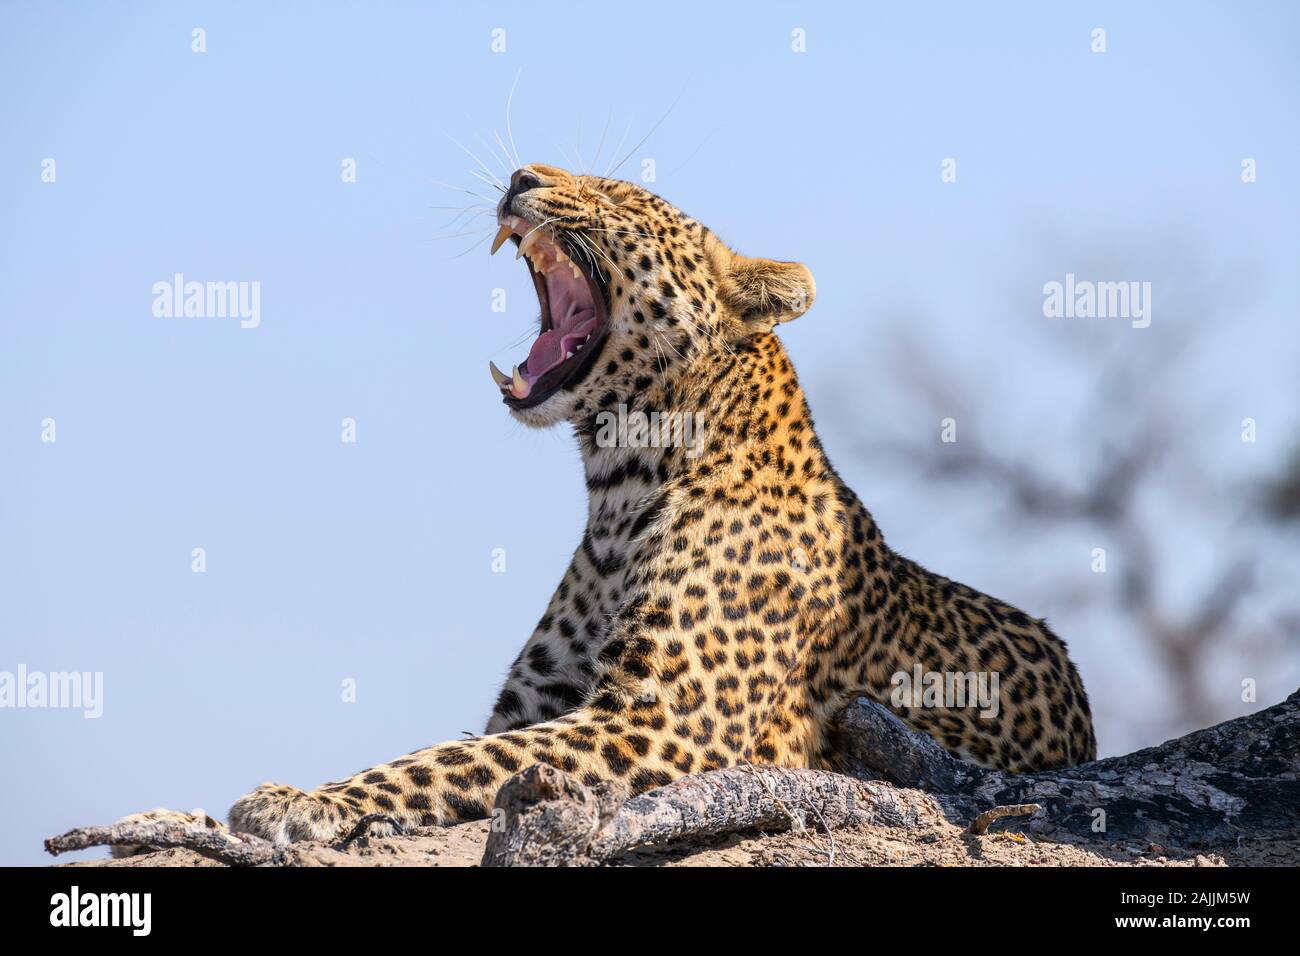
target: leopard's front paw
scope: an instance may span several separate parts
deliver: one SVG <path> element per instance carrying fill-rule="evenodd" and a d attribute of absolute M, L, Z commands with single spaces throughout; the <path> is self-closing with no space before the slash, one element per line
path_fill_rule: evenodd
<path fill-rule="evenodd" d="M 130 824 L 155 823 L 170 823 L 185 826 L 200 826 L 210 829 L 223 829 L 222 824 L 199 808 L 189 813 L 161 808 L 128 815 L 115 822 L 115 826 Z M 110 854 L 116 858 L 128 857 L 142 853 L 156 851 L 158 847 L 124 844 L 110 846 Z"/>
<path fill-rule="evenodd" d="M 346 815 L 342 809 L 321 797 L 288 786 L 266 783 L 236 801 L 228 813 L 228 823 L 233 832 L 251 834 L 280 844 L 299 841 L 329 841 L 347 830 Z"/>

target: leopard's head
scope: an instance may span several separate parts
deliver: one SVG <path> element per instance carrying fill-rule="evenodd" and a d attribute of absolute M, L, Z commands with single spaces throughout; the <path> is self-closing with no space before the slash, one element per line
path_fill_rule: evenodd
<path fill-rule="evenodd" d="M 816 290 L 811 272 L 802 264 L 744 257 L 733 252 L 709 230 L 657 196 L 634 184 L 535 164 L 518 168 L 497 209 L 500 228 L 491 248 L 494 253 L 509 240 L 525 260 L 541 305 L 540 328 L 526 358 L 507 374 L 491 365 L 492 375 L 513 415 L 527 425 L 543 427 L 565 420 L 574 421 L 662 387 L 734 349 L 737 342 L 800 315 L 811 306 Z"/>

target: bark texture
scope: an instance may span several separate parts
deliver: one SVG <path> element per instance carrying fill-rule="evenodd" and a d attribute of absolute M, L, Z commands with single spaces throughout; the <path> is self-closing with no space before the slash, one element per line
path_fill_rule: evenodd
<path fill-rule="evenodd" d="M 1043 810 L 1024 824 L 1025 832 L 1044 838 L 1110 842 L 1129 840 L 1194 847 L 1249 837 L 1287 836 L 1300 832 L 1300 694 L 1300 690 L 1275 706 L 1133 753 L 1061 770 L 1019 775 L 989 770 L 958 761 L 927 736 L 911 730 L 883 706 L 861 698 L 841 713 L 839 742 L 853 772 L 879 777 L 901 787 L 919 787 L 933 792 L 953 822 L 972 817 L 994 805 L 1040 804 Z"/>
<path fill-rule="evenodd" d="M 499 794 L 483 861 L 486 866 L 588 865 L 614 858 L 639 847 L 667 844 L 682 838 L 711 838 L 749 830 L 819 829 L 828 832 L 844 825 L 862 824 L 910 829 L 932 826 L 944 818 L 936 801 L 918 791 L 818 770 L 744 766 L 689 776 L 624 801 L 609 788 L 589 788 L 560 770 L 539 763 L 506 782 Z"/>
<path fill-rule="evenodd" d="M 107 826 L 78 828 L 44 841 L 45 849 L 52 855 L 99 846 L 134 847 L 153 849 L 182 847 L 233 866 L 253 866 L 280 865 L 289 862 L 287 849 L 250 835 L 234 835 L 223 829 L 166 822 L 126 823 Z"/>

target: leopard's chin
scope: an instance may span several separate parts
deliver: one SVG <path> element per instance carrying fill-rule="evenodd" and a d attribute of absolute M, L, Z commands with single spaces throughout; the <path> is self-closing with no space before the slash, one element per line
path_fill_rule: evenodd
<path fill-rule="evenodd" d="M 609 334 L 609 302 L 604 278 L 590 255 L 583 255 L 583 247 L 567 237 L 563 229 L 555 229 L 515 215 L 504 216 L 492 248 L 493 254 L 510 238 L 518 247 L 516 258 L 524 257 L 540 303 L 539 332 L 526 358 L 507 375 L 490 362 L 492 376 L 502 394 L 503 402 L 527 424 L 530 417 L 518 414 L 543 405 L 559 393 L 572 391 L 588 376 L 597 361 Z"/>

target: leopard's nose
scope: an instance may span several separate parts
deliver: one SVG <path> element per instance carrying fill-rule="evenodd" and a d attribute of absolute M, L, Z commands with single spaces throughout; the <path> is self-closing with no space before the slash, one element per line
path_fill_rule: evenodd
<path fill-rule="evenodd" d="M 503 196 L 501 207 L 505 215 L 515 214 L 512 204 L 515 197 L 530 190 L 542 187 L 543 183 L 537 176 L 525 169 L 520 169 L 515 171 L 511 178 L 511 183 L 509 188 Z"/>
<path fill-rule="evenodd" d="M 541 187 L 542 183 L 538 177 L 525 169 L 519 169 L 514 172 L 511 179 L 511 189 L 518 192 L 522 192 Z"/>

